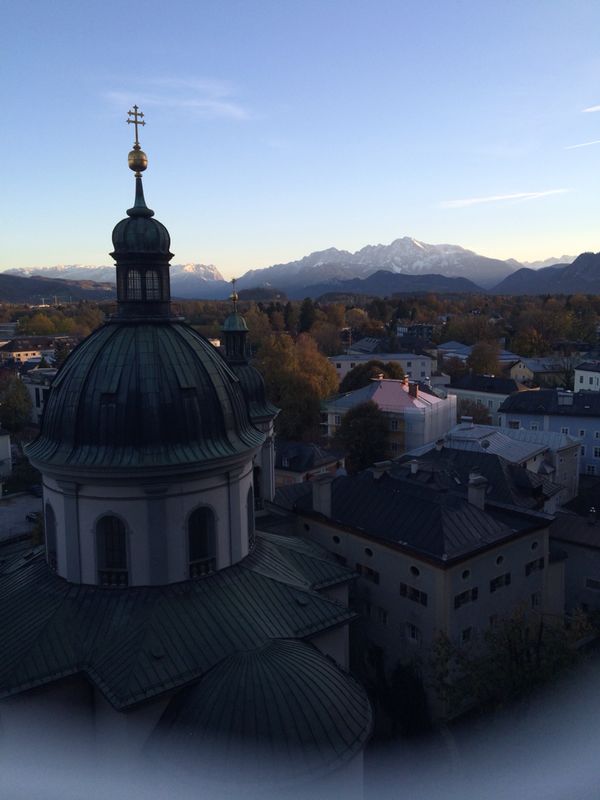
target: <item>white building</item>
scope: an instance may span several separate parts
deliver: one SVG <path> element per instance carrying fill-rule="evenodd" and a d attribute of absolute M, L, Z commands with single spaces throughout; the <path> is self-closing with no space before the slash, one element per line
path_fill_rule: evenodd
<path fill-rule="evenodd" d="M 328 357 L 335 368 L 340 383 L 348 373 L 357 366 L 375 360 L 385 363 L 390 362 L 395 363 L 402 367 L 405 376 L 414 381 L 426 381 L 432 374 L 432 358 L 426 355 L 419 355 L 412 353 L 375 353 L 371 354 L 346 354 Z"/>
<path fill-rule="evenodd" d="M 574 373 L 574 392 L 585 391 L 600 391 L 600 362 L 596 361 L 587 361 L 578 364 L 575 368 Z"/>
<path fill-rule="evenodd" d="M 36 368 L 22 375 L 21 379 L 27 390 L 30 396 L 32 404 L 32 420 L 35 424 L 39 424 L 49 395 L 52 382 L 58 370 L 51 368 Z"/>

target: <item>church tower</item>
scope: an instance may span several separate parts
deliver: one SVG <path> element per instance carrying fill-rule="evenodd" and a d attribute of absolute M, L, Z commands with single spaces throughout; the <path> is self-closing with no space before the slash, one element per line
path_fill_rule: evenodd
<path fill-rule="evenodd" d="M 149 162 L 138 141 L 138 125 L 145 124 L 136 105 L 130 115 L 136 130 L 134 149 L 129 153 L 129 167 L 135 172 L 135 202 L 125 218 L 115 226 L 112 236 L 117 276 L 118 313 L 76 349 L 56 376 L 37 440 L 27 450 L 32 464 L 42 472 L 48 561 L 58 574 L 71 582 L 109 586 L 161 585 L 198 577 L 232 565 L 249 554 L 254 536 L 254 456 L 261 452 L 266 436 L 252 424 L 240 380 L 210 343 L 172 314 L 170 302 L 169 262 L 172 257 L 169 232 L 146 204 L 141 175 Z"/>

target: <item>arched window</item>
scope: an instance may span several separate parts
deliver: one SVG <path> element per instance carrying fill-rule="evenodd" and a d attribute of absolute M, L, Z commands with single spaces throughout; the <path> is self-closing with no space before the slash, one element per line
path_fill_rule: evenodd
<path fill-rule="evenodd" d="M 134 269 L 128 270 L 127 281 L 127 300 L 142 300 L 141 287 L 141 279 L 140 272 Z"/>
<path fill-rule="evenodd" d="M 198 578 L 213 572 L 216 568 L 215 520 L 213 511 L 206 507 L 200 507 L 190 515 L 188 523 L 189 578 Z"/>
<path fill-rule="evenodd" d="M 52 506 L 46 502 L 45 511 L 45 534 L 46 556 L 49 565 L 54 571 L 57 567 L 57 547 L 56 518 Z"/>
<path fill-rule="evenodd" d="M 127 542 L 126 528 L 122 520 L 114 516 L 104 516 L 97 523 L 96 530 L 98 565 L 98 583 L 103 586 L 123 587 L 128 585 Z"/>
<path fill-rule="evenodd" d="M 160 278 L 158 272 L 155 270 L 148 270 L 146 273 L 145 278 L 146 300 L 153 301 L 161 299 L 160 282 Z"/>
<path fill-rule="evenodd" d="M 248 547 L 249 551 L 254 547 L 255 541 L 255 526 L 254 503 L 254 494 L 253 489 L 251 486 L 248 491 L 247 500 L 247 518 L 248 540 Z"/>

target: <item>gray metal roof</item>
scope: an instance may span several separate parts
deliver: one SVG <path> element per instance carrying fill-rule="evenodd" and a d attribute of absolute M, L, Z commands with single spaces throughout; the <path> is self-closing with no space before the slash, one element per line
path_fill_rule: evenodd
<path fill-rule="evenodd" d="M 84 673 L 117 709 L 123 709 L 200 679 L 206 672 L 236 652 L 256 649 L 277 638 L 305 639 L 355 618 L 350 609 L 319 594 L 310 587 L 352 575 L 340 565 L 323 562 L 320 551 L 315 557 L 313 576 L 310 569 L 310 551 L 268 535 L 253 557 L 202 579 L 159 587 L 135 587 L 116 589 L 70 584 L 50 571 L 41 553 L 33 553 L 6 564 L 0 574 L 0 696 L 6 696 L 77 673 Z M 288 573 L 274 561 L 289 565 Z"/>
<path fill-rule="evenodd" d="M 296 641 L 276 640 L 256 649 L 231 655 L 191 688 L 184 690 L 171 701 L 156 729 L 149 750 L 154 757 L 170 760 L 175 752 L 177 768 L 187 765 L 203 776 L 228 781 L 287 783 L 314 779 L 335 770 L 354 757 L 364 747 L 371 731 L 372 715 L 370 704 L 364 689 L 312 646 Z M 224 759 L 227 764 L 227 773 L 223 774 Z"/>
<path fill-rule="evenodd" d="M 223 358 L 209 342 L 187 325 L 166 320 L 149 322 L 117 322 L 100 327 L 75 349 L 55 377 L 43 415 L 40 435 L 27 449 L 28 457 L 39 467 L 83 468 L 103 471 L 136 468 L 182 468 L 240 454 L 260 445 L 265 438 L 250 422 L 245 400 L 238 380 Z"/>

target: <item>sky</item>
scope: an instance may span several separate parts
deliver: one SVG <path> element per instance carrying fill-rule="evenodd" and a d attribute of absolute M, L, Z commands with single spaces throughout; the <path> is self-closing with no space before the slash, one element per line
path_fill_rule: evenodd
<path fill-rule="evenodd" d="M 407 235 L 429 243 L 455 243 L 489 256 L 527 261 L 600 249 L 600 3 L 595 0 L 187 0 L 132 2 L 128 0 L 4 0 L 0 30 L 0 165 L 0 268 L 110 263 L 110 232 L 133 201 L 133 177 L 125 161 L 134 137 L 126 112 L 136 103 L 147 116 L 139 139 L 150 161 L 144 180 L 147 201 L 171 233 L 174 263 L 215 264 L 227 278 L 333 246 L 351 251 Z"/>

